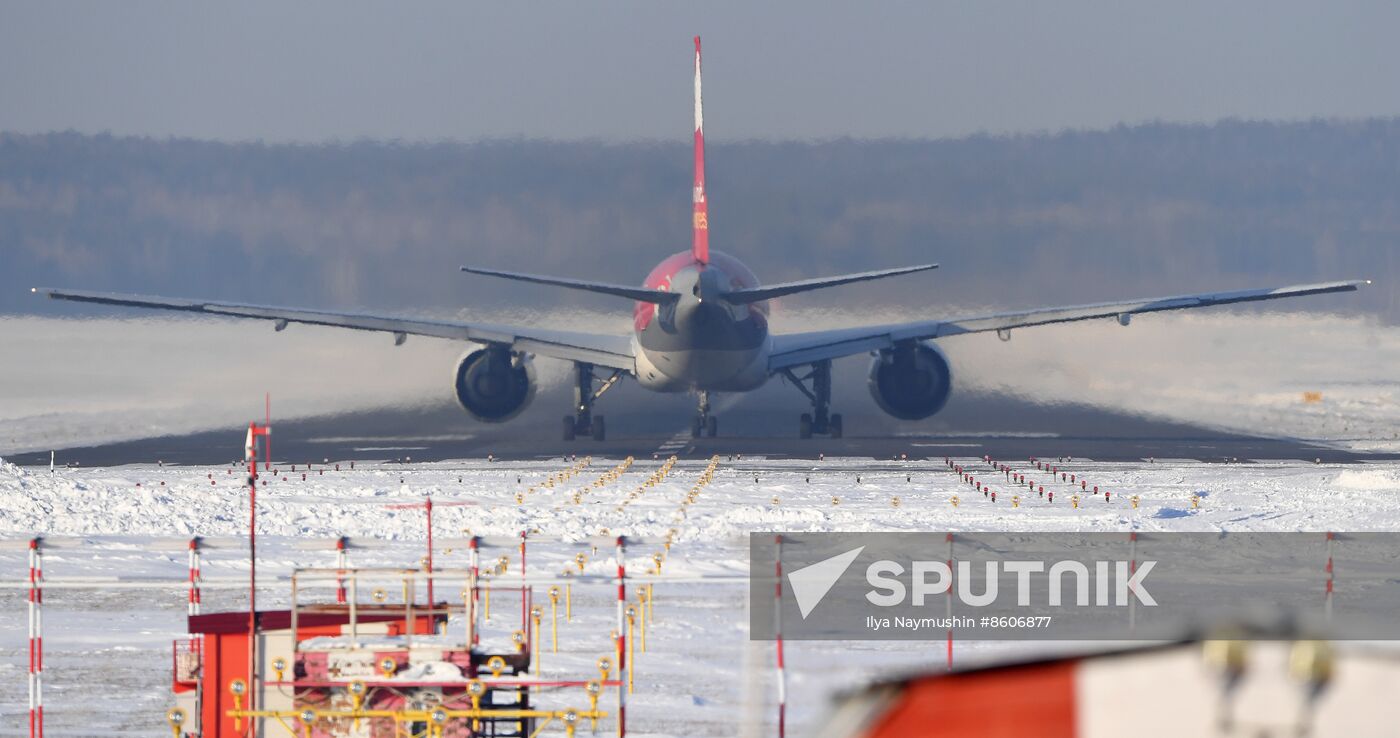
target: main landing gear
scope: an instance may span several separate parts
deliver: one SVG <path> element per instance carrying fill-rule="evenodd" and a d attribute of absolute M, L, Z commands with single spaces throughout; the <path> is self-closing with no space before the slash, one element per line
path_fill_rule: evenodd
<path fill-rule="evenodd" d="M 811 364 L 811 369 L 807 374 L 800 377 L 789 368 L 784 368 L 782 372 L 813 404 L 813 413 L 803 413 L 799 420 L 799 438 L 806 439 L 811 438 L 813 434 L 828 435 L 835 440 L 842 437 L 843 429 L 842 416 L 838 413 L 830 413 L 831 381 L 831 363 L 829 359 Z"/>
<path fill-rule="evenodd" d="M 697 438 L 702 436 L 715 437 L 717 433 L 717 419 L 710 414 L 710 400 L 708 391 L 700 391 L 696 416 L 693 421 L 691 431 L 692 437 Z"/>
<path fill-rule="evenodd" d="M 574 391 L 575 406 L 575 415 L 563 417 L 563 439 L 570 442 L 578 436 L 589 436 L 598 441 L 605 440 L 606 436 L 604 419 L 602 415 L 594 415 L 592 411 L 594 402 L 619 381 L 623 375 L 622 370 L 615 370 L 606 380 L 602 380 L 595 391 L 594 367 L 591 363 L 575 362 L 576 379 Z"/>

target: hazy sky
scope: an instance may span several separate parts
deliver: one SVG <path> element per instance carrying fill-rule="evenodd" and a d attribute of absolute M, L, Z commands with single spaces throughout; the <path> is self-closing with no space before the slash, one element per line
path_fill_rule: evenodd
<path fill-rule="evenodd" d="M 0 10 L 0 130 L 23 132 L 60 130 L 240 140 L 469 139 L 504 136 L 684 140 L 690 127 L 690 41 L 695 32 L 705 36 L 707 131 L 712 138 L 937 137 L 970 133 L 1095 128 L 1145 120 L 1206 121 L 1226 117 L 1283 119 L 1400 115 L 1399 2 L 1264 2 L 827 3 L 785 0 L 765 2 L 266 3 L 5 3 Z"/>

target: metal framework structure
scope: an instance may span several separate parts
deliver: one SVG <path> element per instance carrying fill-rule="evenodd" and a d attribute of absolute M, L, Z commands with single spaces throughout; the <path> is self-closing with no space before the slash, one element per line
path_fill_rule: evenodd
<path fill-rule="evenodd" d="M 570 541 L 521 535 L 438 539 L 444 548 L 468 551 L 469 565 L 462 568 L 411 569 L 350 567 L 353 552 L 384 551 L 396 546 L 387 540 L 344 537 L 298 541 L 295 549 L 335 554 L 334 567 L 299 569 L 288 575 L 261 576 L 256 587 L 289 586 L 292 603 L 283 625 L 271 611 L 258 611 L 254 637 L 265 644 L 288 634 L 294 656 L 285 663 L 293 678 L 266 672 L 278 659 L 271 651 L 258 657 L 238 688 L 238 705 L 224 714 L 239 721 L 242 735 L 256 722 L 260 728 L 252 735 L 276 735 L 279 725 L 293 738 L 338 735 L 326 726 L 381 720 L 396 724 L 402 735 L 438 736 L 475 735 L 537 735 L 551 726 L 572 735 L 577 726 L 615 718 L 616 736 L 626 736 L 628 696 L 634 682 L 636 648 L 645 648 L 645 625 L 656 584 L 747 584 L 747 576 L 662 576 L 659 566 L 641 575 L 628 572 L 627 549 L 642 546 L 666 547 L 670 540 L 613 536 Z M 205 590 L 238 591 L 249 586 L 241 576 L 209 576 L 203 572 L 209 553 L 247 552 L 249 541 L 233 537 L 198 537 L 147 544 L 144 549 L 165 555 L 183 550 L 189 571 L 182 577 L 44 576 L 42 564 L 44 550 L 91 551 L 103 544 L 90 538 L 63 536 L 23 541 L 30 562 L 27 582 L 0 582 L 0 588 L 27 587 L 30 618 L 30 736 L 43 736 L 42 673 L 42 606 L 44 589 L 168 590 L 182 594 L 192 626 L 201 620 L 246 617 L 240 612 L 209 613 L 203 607 Z M 383 629 L 385 622 L 398 621 L 405 651 L 418 639 L 438 638 L 425 631 L 424 623 L 445 623 L 449 616 L 464 616 L 462 637 L 450 644 L 468 655 L 467 666 L 480 671 L 452 681 L 386 679 L 320 680 L 294 675 L 305 645 L 293 634 L 340 608 L 351 645 L 363 647 L 364 624 Z M 551 590 L 551 609 L 557 618 L 559 592 L 582 586 L 615 587 L 615 638 L 598 676 L 571 678 L 546 678 L 530 673 L 532 658 L 541 649 L 541 608 L 534 607 L 536 589 Z M 212 690 L 229 694 L 234 684 L 210 682 L 209 657 L 217 648 L 205 635 L 172 643 L 172 684 L 196 700 L 208 699 Z M 528 571 L 526 555 L 536 545 L 612 551 L 615 570 L 551 575 Z M 588 708 L 552 709 L 469 704 L 473 692 L 520 691 L 579 688 Z M 493 592 L 521 598 L 515 652 L 492 653 L 482 648 L 485 615 Z M 386 709 L 375 706 L 376 694 L 406 687 L 456 690 L 468 701 L 425 709 L 406 704 Z M 347 698 L 336 705 L 272 707 L 266 695 L 283 690 L 339 690 Z M 168 714 L 176 735 L 215 738 L 224 734 L 202 725 L 187 701 Z M 462 584 L 462 601 L 429 603 L 416 596 L 430 582 Z M 406 595 L 391 613 L 381 590 L 371 590 L 369 604 L 363 598 L 371 583 L 395 582 Z M 519 555 L 518 576 L 509 576 L 496 558 L 483 565 L 497 551 Z M 517 721 L 531 729 L 523 732 L 476 732 L 476 726 Z M 600 707 L 607 690 L 615 690 L 615 708 Z M 325 603 L 306 596 L 313 590 L 328 592 Z M 21 541 L 0 542 L 0 548 L 17 548 Z M 629 579 L 637 584 L 629 600 Z"/>

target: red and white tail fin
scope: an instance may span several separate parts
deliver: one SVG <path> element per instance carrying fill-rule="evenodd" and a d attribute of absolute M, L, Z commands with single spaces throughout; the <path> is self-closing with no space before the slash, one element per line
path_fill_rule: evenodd
<path fill-rule="evenodd" d="M 701 78 L 701 39 L 697 35 L 694 39 L 695 45 L 694 70 L 694 175 L 693 198 L 693 231 L 692 256 L 698 262 L 704 264 L 709 262 L 707 205 L 707 200 L 705 192 L 703 121 Z"/>

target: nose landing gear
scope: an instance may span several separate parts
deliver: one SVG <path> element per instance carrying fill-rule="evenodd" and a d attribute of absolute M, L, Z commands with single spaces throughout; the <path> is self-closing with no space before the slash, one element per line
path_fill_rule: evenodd
<path fill-rule="evenodd" d="M 811 364 L 811 369 L 807 374 L 800 377 L 789 368 L 781 369 L 782 373 L 812 402 L 814 412 L 801 414 L 799 421 L 799 438 L 808 439 L 815 435 L 827 435 L 834 439 L 840 439 L 843 434 L 843 420 L 840 413 L 830 413 L 831 382 L 831 363 L 829 359 Z M 807 383 L 812 384 L 809 390 Z"/>
<path fill-rule="evenodd" d="M 708 391 L 700 391 L 697 410 L 697 414 L 692 423 L 691 434 L 695 439 L 704 436 L 713 437 L 717 436 L 717 418 L 710 414 L 710 400 Z"/>
<path fill-rule="evenodd" d="M 594 390 L 594 365 L 576 361 L 575 366 L 576 379 L 574 391 L 575 403 L 575 415 L 563 417 L 563 440 L 572 441 L 579 436 L 589 436 L 598 441 L 606 440 L 604 416 L 592 414 L 593 403 L 622 378 L 623 374 L 622 370 L 616 370 Z"/>

